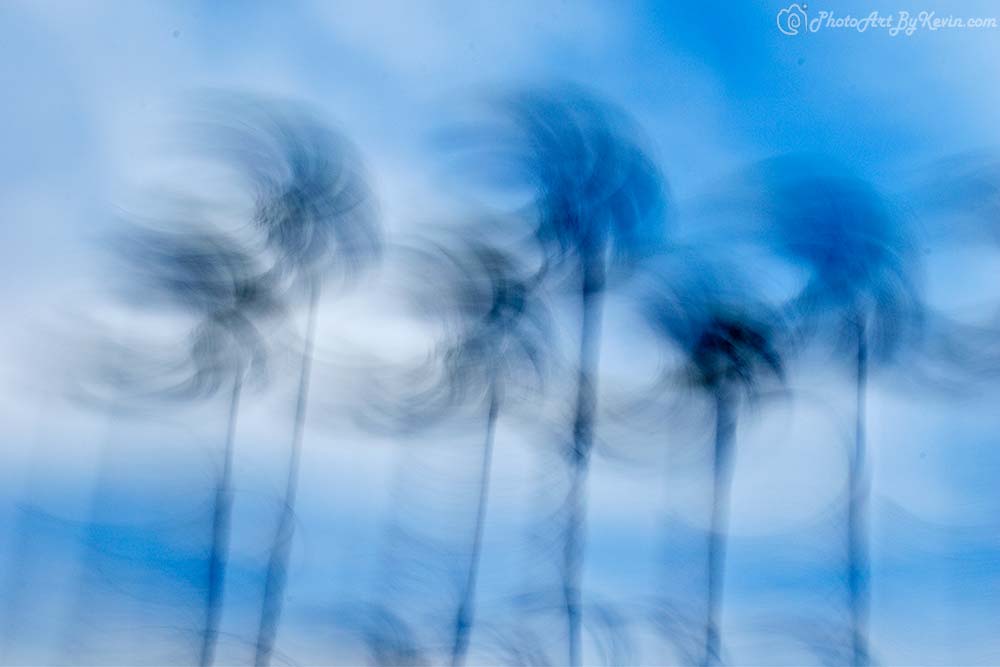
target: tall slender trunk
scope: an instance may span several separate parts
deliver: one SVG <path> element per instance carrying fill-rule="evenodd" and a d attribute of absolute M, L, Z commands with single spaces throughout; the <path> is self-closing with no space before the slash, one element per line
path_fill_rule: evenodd
<path fill-rule="evenodd" d="M 570 667 L 577 667 L 581 664 L 582 632 L 581 573 L 586 523 L 586 482 L 593 437 L 596 402 L 597 367 L 599 358 L 604 281 L 604 262 L 585 261 L 582 291 L 582 314 L 577 402 L 574 420 L 572 449 L 570 453 L 570 484 L 567 497 L 568 516 L 563 558 L 563 593 L 568 629 L 568 663 Z"/>
<path fill-rule="evenodd" d="M 454 640 L 451 657 L 451 667 L 459 667 L 464 664 L 474 619 L 474 603 L 477 580 L 482 548 L 482 541 L 487 505 L 495 436 L 495 429 L 499 408 L 499 399 L 496 387 L 494 383 L 490 388 L 485 440 L 483 450 L 479 488 L 479 495 L 476 514 L 473 540 L 471 546 L 467 578 L 462 594 L 456 617 Z"/>
<path fill-rule="evenodd" d="M 237 374 L 233 382 L 223 455 L 222 471 L 217 483 L 213 510 L 212 539 L 207 586 L 205 627 L 203 632 L 199 663 L 203 667 L 213 664 L 221 617 L 225 572 L 228 560 L 233 495 L 232 488 L 232 467 L 236 426 L 243 384 L 241 375 Z"/>
<path fill-rule="evenodd" d="M 267 566 L 260 621 L 257 638 L 255 656 L 255 666 L 260 667 L 268 665 L 272 655 L 283 603 L 285 585 L 294 529 L 294 514 L 311 369 L 317 312 L 320 288 L 315 281 L 310 287 L 307 325 L 300 379 L 295 412 L 285 491 L 280 515 Z"/>
<path fill-rule="evenodd" d="M 723 595 L 727 539 L 728 503 L 732 469 L 732 453 L 736 424 L 736 414 L 733 397 L 724 387 L 715 390 L 715 415 L 716 419 L 712 467 L 713 483 L 708 548 L 705 641 L 705 652 L 702 664 L 706 666 L 719 664 L 721 660 L 720 612 Z"/>
<path fill-rule="evenodd" d="M 859 322 L 857 329 L 856 390 L 856 425 L 854 449 L 850 461 L 848 486 L 847 531 L 848 570 L 847 574 L 851 629 L 851 643 L 852 665 L 859 667 L 868 664 L 867 628 L 869 605 L 868 579 L 869 574 L 867 510 L 870 483 L 867 472 L 866 431 L 865 427 L 868 360 L 867 331 L 865 325 Z"/>

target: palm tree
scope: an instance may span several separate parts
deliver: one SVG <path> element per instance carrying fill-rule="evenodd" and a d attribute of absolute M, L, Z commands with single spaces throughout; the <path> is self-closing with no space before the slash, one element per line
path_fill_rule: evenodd
<path fill-rule="evenodd" d="M 541 293 L 541 276 L 521 263 L 517 249 L 474 238 L 469 229 L 445 242 L 405 247 L 406 280 L 405 295 L 421 316 L 444 324 L 444 335 L 425 362 L 402 369 L 397 365 L 367 371 L 373 394 L 362 399 L 364 408 L 356 412 L 365 427 L 410 435 L 431 428 L 465 406 L 482 406 L 485 420 L 483 444 L 478 462 L 475 507 L 467 552 L 459 552 L 457 558 L 461 563 L 454 613 L 449 605 L 448 639 L 450 664 L 464 665 L 475 620 L 475 602 L 493 463 L 496 425 L 509 400 L 540 393 L 546 372 L 550 327 L 548 310 Z M 396 530 L 408 543 L 392 550 L 393 556 L 404 554 L 411 563 L 415 551 L 434 541 L 405 530 Z M 431 547 L 433 557 L 449 566 L 452 558 Z M 406 571 L 396 561 L 390 567 L 395 572 Z M 419 567 L 420 577 L 426 577 L 430 566 Z M 449 540 L 454 539 L 456 531 L 449 531 Z"/>
<path fill-rule="evenodd" d="M 428 302 L 432 308 L 443 306 L 454 331 L 439 347 L 438 355 L 444 376 L 428 391 L 423 393 L 408 413 L 418 415 L 426 425 L 428 414 L 440 413 L 472 397 L 485 403 L 485 432 L 480 468 L 476 509 L 464 580 L 459 593 L 452 634 L 450 662 L 454 667 L 464 664 L 475 617 L 475 598 L 492 466 L 496 424 L 510 385 L 540 385 L 544 372 L 546 342 L 550 331 L 547 311 L 538 292 L 540 277 L 524 269 L 513 253 L 482 241 L 464 240 L 455 251 L 441 248 L 431 257 L 430 280 L 421 282 L 430 292 Z"/>
<path fill-rule="evenodd" d="M 685 256 L 679 257 L 687 265 L 682 269 L 695 280 L 677 281 L 678 272 L 652 272 L 656 280 L 643 305 L 646 317 L 656 334 L 681 355 L 683 362 L 683 386 L 704 394 L 711 401 L 714 417 L 714 434 L 711 463 L 712 476 L 711 509 L 707 556 L 706 605 L 703 665 L 721 663 L 721 642 L 719 619 L 723 589 L 729 492 L 731 482 L 737 420 L 742 402 L 757 397 L 761 380 L 769 376 L 780 381 L 783 377 L 783 364 L 777 340 L 779 332 L 775 318 L 762 306 L 723 287 L 703 264 Z M 677 263 L 679 256 L 675 254 L 667 259 Z"/>
<path fill-rule="evenodd" d="M 580 665 L 582 613 L 580 584 L 585 527 L 586 478 L 593 444 L 597 399 L 597 376 L 604 295 L 610 265 L 629 265 L 661 245 L 665 215 L 665 187 L 658 169 L 642 148 L 636 134 L 619 112 L 587 94 L 573 89 L 554 92 L 531 91 L 512 96 L 502 105 L 514 130 L 513 137 L 504 137 L 500 157 L 509 168 L 535 191 L 528 212 L 535 224 L 535 236 L 552 268 L 567 268 L 575 278 L 581 320 L 575 405 L 571 439 L 565 451 L 569 472 L 566 534 L 562 557 L 562 595 L 568 630 L 568 665 Z"/>
<path fill-rule="evenodd" d="M 201 231 L 158 231 L 147 228 L 133 228 L 121 237 L 118 248 L 129 264 L 130 290 L 147 305 L 157 303 L 180 310 L 183 314 L 195 317 L 197 323 L 190 336 L 188 357 L 176 369 L 161 368 L 157 378 L 136 378 L 134 364 L 116 374 L 117 384 L 122 388 L 125 372 L 134 376 L 123 383 L 125 387 L 141 387 L 142 394 L 188 398 L 203 397 L 217 393 L 226 384 L 230 384 L 229 406 L 221 469 L 213 500 L 211 542 L 206 589 L 205 619 L 199 654 L 199 665 L 212 665 L 221 620 L 224 580 L 227 561 L 232 507 L 232 469 L 236 425 L 242 391 L 247 380 L 260 379 L 265 371 L 265 342 L 258 328 L 260 320 L 273 316 L 280 307 L 271 282 L 261 273 L 254 260 L 231 239 L 216 233 Z M 123 358 L 118 352 L 111 363 L 122 364 Z M 148 385 L 150 380 L 162 384 L 154 389 Z M 176 371 L 182 372 L 182 379 L 175 381 Z"/>
<path fill-rule="evenodd" d="M 199 664 L 208 666 L 213 660 L 221 617 L 232 502 L 232 466 L 240 399 L 245 385 L 262 381 L 266 373 L 267 345 L 261 327 L 274 319 L 281 307 L 278 294 L 254 256 L 237 240 L 206 225 L 189 222 L 201 212 L 201 203 L 173 201 L 181 206 L 179 221 L 159 227 L 131 224 L 116 231 L 109 243 L 117 262 L 114 278 L 119 283 L 118 294 L 133 317 L 151 313 L 180 317 L 189 326 L 187 338 L 178 345 L 175 339 L 161 344 L 151 343 L 147 333 L 136 333 L 133 340 L 124 340 L 120 331 L 111 330 L 76 356 L 68 374 L 71 399 L 116 413 L 127 408 L 143 408 L 166 400 L 195 401 L 211 398 L 229 386 L 228 418 L 211 507 L 211 533 L 205 585 L 204 622 L 200 633 Z"/>
<path fill-rule="evenodd" d="M 256 195 L 254 226 L 262 232 L 273 259 L 273 275 L 304 292 L 307 304 L 307 317 L 286 481 L 275 535 L 269 552 L 255 654 L 255 665 L 268 665 L 272 654 L 282 608 L 294 527 L 293 522 L 307 405 L 317 314 L 324 279 L 334 274 L 347 281 L 380 251 L 380 237 L 374 200 L 359 153 L 349 141 L 323 124 L 312 113 L 290 105 L 244 97 L 219 99 L 217 106 L 223 117 L 212 129 L 222 141 L 223 152 L 238 169 Z"/>
<path fill-rule="evenodd" d="M 924 316 L 914 278 L 918 268 L 909 230 L 898 210 L 868 184 L 836 166 L 814 158 L 793 157 L 771 160 L 762 166 L 765 216 L 764 242 L 785 259 L 807 270 L 807 284 L 789 305 L 788 313 L 802 335 L 834 332 L 835 342 L 850 353 L 854 372 L 855 410 L 854 442 L 847 469 L 846 566 L 852 664 L 861 666 L 869 662 L 867 627 L 869 600 L 869 567 L 867 525 L 867 509 L 871 483 L 867 463 L 865 405 L 871 365 L 890 361 L 917 334 Z"/>
<path fill-rule="evenodd" d="M 477 152 L 475 163 L 492 175 L 502 174 L 501 185 L 526 185 L 534 192 L 524 214 L 534 225 L 533 235 L 544 255 L 547 269 L 565 269 L 572 277 L 580 311 L 580 342 L 572 434 L 565 452 L 569 481 L 566 502 L 566 527 L 561 559 L 562 601 L 568 629 L 568 665 L 580 665 L 582 614 L 580 584 L 585 522 L 586 478 L 593 444 L 597 399 L 597 376 L 603 303 L 609 266 L 631 266 L 641 257 L 662 246 L 666 204 L 665 187 L 658 169 L 642 148 L 636 132 L 619 111 L 574 87 L 554 90 L 531 90 L 508 96 L 497 105 L 505 113 L 500 131 L 491 136 L 495 143 L 484 156 Z"/>

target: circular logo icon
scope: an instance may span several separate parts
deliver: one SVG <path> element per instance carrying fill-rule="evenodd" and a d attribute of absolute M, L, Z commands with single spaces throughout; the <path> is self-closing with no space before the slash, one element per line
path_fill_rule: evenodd
<path fill-rule="evenodd" d="M 777 25 L 779 30 L 786 35 L 797 35 L 805 25 L 807 20 L 807 16 L 806 11 L 807 5 L 801 5 L 798 3 L 794 3 L 785 8 L 780 10 L 777 15 Z"/>

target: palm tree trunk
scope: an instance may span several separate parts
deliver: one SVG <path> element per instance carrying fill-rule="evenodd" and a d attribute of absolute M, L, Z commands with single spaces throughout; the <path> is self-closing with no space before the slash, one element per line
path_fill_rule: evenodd
<path fill-rule="evenodd" d="M 869 600 L 868 586 L 869 570 L 867 531 L 867 508 L 869 492 L 866 457 L 866 436 L 865 425 L 868 364 L 867 334 L 866 327 L 859 323 L 857 330 L 856 419 L 855 444 L 849 467 L 847 532 L 848 562 L 848 589 L 851 625 L 851 643 L 852 665 L 859 667 L 868 664 L 867 631 Z"/>
<path fill-rule="evenodd" d="M 203 667 L 213 664 L 221 617 L 224 580 L 228 556 L 233 495 L 232 490 L 232 466 L 236 426 L 242 388 L 242 377 L 238 373 L 233 383 L 224 449 L 223 464 L 221 474 L 216 486 L 212 530 L 212 542 L 208 574 L 205 627 L 203 632 L 199 663 Z"/>
<path fill-rule="evenodd" d="M 318 302 L 320 289 L 315 281 L 310 287 L 308 317 L 300 379 L 296 404 L 293 431 L 283 503 L 267 567 L 260 620 L 255 651 L 255 666 L 260 667 L 268 666 L 271 658 L 281 613 L 294 528 L 294 514 L 312 360 Z"/>
<path fill-rule="evenodd" d="M 705 653 L 702 665 L 708 666 L 721 663 L 720 611 L 723 593 L 727 539 L 728 503 L 732 466 L 732 449 L 735 435 L 736 419 L 732 396 L 726 389 L 720 388 L 715 391 L 715 412 L 716 420 L 712 467 L 713 481 L 711 512 L 708 545 L 706 621 L 705 634 Z"/>
<path fill-rule="evenodd" d="M 568 663 L 570 667 L 578 667 L 581 663 L 582 631 L 581 574 L 586 522 L 586 486 L 589 458 L 593 443 L 593 435 L 596 406 L 596 385 L 600 343 L 604 280 L 604 267 L 602 262 L 585 262 L 582 295 L 582 314 L 577 401 L 574 422 L 572 448 L 570 452 L 570 484 L 566 502 L 568 515 L 563 558 L 563 594 L 568 630 Z"/>
<path fill-rule="evenodd" d="M 488 410 L 479 489 L 479 495 L 475 523 L 474 535 L 471 547 L 468 574 L 457 613 L 454 640 L 451 658 L 451 667 L 460 667 L 465 662 L 474 616 L 474 600 L 482 547 L 482 540 L 487 504 L 495 435 L 495 429 L 499 408 L 499 399 L 495 383 L 490 389 Z"/>

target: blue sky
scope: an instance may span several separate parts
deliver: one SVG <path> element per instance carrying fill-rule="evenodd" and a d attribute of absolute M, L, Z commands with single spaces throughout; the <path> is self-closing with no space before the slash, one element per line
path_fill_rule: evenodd
<path fill-rule="evenodd" d="M 912 37 L 834 29 L 790 36 L 778 31 L 775 17 L 785 2 L 710 2 L 305 3 L 4 2 L 0 8 L 0 146 L 0 309 L 7 313 L 0 337 L 0 454 L 6 457 L 0 477 L 20 490 L 5 491 L 1 545 L 9 558 L 19 532 L 43 535 L 40 547 L 57 580 L 70 585 L 80 574 L 65 548 L 84 549 L 72 532 L 45 529 L 84 519 L 98 477 L 104 418 L 60 403 L 40 412 L 49 376 L 65 355 L 46 347 L 74 316 L 104 312 L 98 239 L 151 181 L 183 176 L 176 164 L 158 162 L 183 99 L 206 88 L 247 90 L 311 102 L 355 140 L 367 156 L 389 232 L 403 234 L 462 208 L 432 137 L 472 96 L 505 87 L 570 81 L 593 88 L 635 116 L 671 185 L 682 232 L 698 235 L 698 217 L 686 215 L 700 195 L 757 160 L 787 152 L 820 152 L 846 164 L 894 195 L 910 194 L 938 159 L 1000 144 L 996 113 L 1000 52 L 997 30 L 919 30 Z M 995 389 L 968 396 L 921 389 L 899 390 L 898 383 L 876 380 L 869 409 L 875 483 L 872 635 L 884 664 L 994 664 L 999 661 L 1000 568 L 995 483 L 1000 467 Z M 811 527 L 835 507 L 842 489 L 840 437 L 851 421 L 847 372 L 804 365 L 793 379 L 808 398 L 744 419 L 733 496 L 733 533 L 727 618 L 735 663 L 802 659 L 754 624 L 762 609 L 829 620 L 837 608 L 837 571 L 827 563 L 837 537 Z M 299 544 L 284 642 L 304 661 L 354 655 L 341 640 L 314 632 L 329 599 L 376 599 L 385 582 L 376 562 L 387 549 L 381 527 L 392 521 L 398 470 L 407 455 L 395 443 L 353 430 L 337 431 L 322 417 L 310 425 Z M 589 585 L 595 595 L 629 601 L 658 585 L 663 532 L 677 536 L 674 554 L 686 561 L 686 537 L 702 529 L 697 458 L 669 464 L 603 462 L 594 467 Z M 126 427 L 170 474 L 150 473 L 148 459 L 128 474 L 150 474 L 158 483 L 129 487 L 134 507 L 162 508 L 201 483 L 207 448 L 223 424 L 220 411 L 205 407 L 170 417 L 170 428 L 136 419 Z M 251 588 L 260 527 L 254 525 L 277 490 L 290 389 L 283 387 L 270 396 L 258 396 L 241 430 L 239 563 Z M 925 246 L 929 292 L 935 305 L 963 314 L 996 298 L 994 249 Z M 421 337 L 372 298 L 354 296 L 320 322 L 320 387 L 336 342 L 405 347 Z M 497 485 L 500 499 L 490 544 L 503 553 L 521 538 L 526 506 L 520 475 L 534 454 L 525 433 L 510 427 L 498 440 L 514 452 Z M 833 10 L 839 15 L 931 11 L 944 15 L 1000 17 L 1000 6 L 988 2 L 896 1 L 816 2 L 807 11 Z M 625 315 L 610 322 L 605 365 L 614 372 L 644 366 L 652 347 L 634 346 Z M 486 600 L 510 589 L 518 548 L 509 555 L 489 555 Z M 53 628 L 68 607 L 55 592 L 35 603 Z M 24 655 L 60 655 L 40 635 Z M 15 520 L 25 505 L 41 509 L 24 521 L 46 524 L 30 530 Z M 165 452 L 161 440 L 175 430 L 188 445 Z M 244 620 L 238 610 L 228 621 L 238 636 Z M 28 475 L 32 455 L 51 462 Z M 928 219 L 926 225 L 947 230 L 948 220 Z M 668 516 L 684 517 L 672 533 Z"/>

